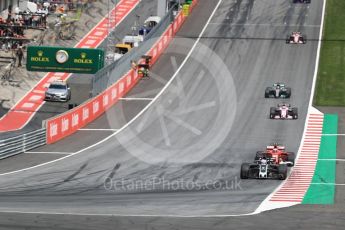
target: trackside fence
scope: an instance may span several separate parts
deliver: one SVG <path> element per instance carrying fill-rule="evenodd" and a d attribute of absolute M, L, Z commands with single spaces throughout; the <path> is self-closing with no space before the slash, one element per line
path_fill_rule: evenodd
<path fill-rule="evenodd" d="M 160 23 L 153 28 L 148 35 L 146 35 L 143 42 L 139 46 L 132 49 L 117 61 L 107 66 L 96 73 L 93 78 L 92 87 L 92 96 L 96 96 L 112 85 L 127 73 L 131 68 L 130 64 L 132 60 L 140 60 L 141 56 L 147 53 L 162 35 L 168 27 L 174 20 L 173 9 L 176 7 L 172 7 L 169 11 L 160 22 Z"/>
<path fill-rule="evenodd" d="M 0 159 L 15 155 L 21 153 L 25 152 L 38 147 L 46 144 L 46 129 L 40 129 L 32 132 L 27 133 L 6 139 L 0 140 Z"/>
<path fill-rule="evenodd" d="M 141 46 L 135 49 L 126 56 L 126 55 L 118 61 L 108 66 L 95 75 L 94 82 L 93 97 L 81 105 L 67 112 L 47 120 L 43 122 L 43 128 L 38 130 L 2 140 L 0 140 L 0 159 L 28 151 L 43 145 L 53 143 L 75 132 L 97 118 L 113 105 L 123 96 L 133 88 L 139 79 L 137 72 L 130 68 L 130 60 L 140 60 L 140 57 L 145 54 L 152 56 L 152 64 L 154 64 L 170 43 L 175 35 L 180 29 L 186 18 L 181 11 L 174 17 L 172 9 L 145 39 Z M 192 11 L 198 0 L 194 0 L 189 10 Z"/>
<path fill-rule="evenodd" d="M 117 70 L 114 72 L 110 69 L 101 70 L 103 75 L 103 70 L 108 76 L 106 85 L 111 84 L 105 90 L 99 93 L 94 97 L 84 103 L 65 113 L 49 119 L 45 121 L 45 126 L 47 130 L 47 144 L 52 144 L 74 133 L 96 119 L 116 103 L 122 97 L 128 93 L 136 84 L 140 78 L 138 75 L 137 71 L 130 68 L 130 63 L 126 63 L 127 67 L 129 70 L 122 75 L 119 79 L 114 78 L 114 84 L 108 83 L 108 81 L 112 82 L 110 78 Z M 151 64 L 153 65 L 168 46 L 187 18 L 185 12 L 180 11 L 162 34 L 154 43 L 150 49 L 145 54 L 152 57 Z M 195 5 L 198 1 L 194 0 L 189 10 L 191 12 Z"/>

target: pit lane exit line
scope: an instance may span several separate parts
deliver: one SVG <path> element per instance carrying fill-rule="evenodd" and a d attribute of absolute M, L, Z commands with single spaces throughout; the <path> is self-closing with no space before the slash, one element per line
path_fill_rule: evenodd
<path fill-rule="evenodd" d="M 40 167 L 57 162 L 61 161 L 72 156 L 79 154 L 94 147 L 99 145 L 107 141 L 125 129 L 133 123 L 148 110 L 151 106 L 166 90 L 172 83 L 176 78 L 189 59 L 196 48 L 207 28 L 211 20 L 214 16 L 219 7 L 224 0 L 219 0 L 215 8 L 208 19 L 199 35 L 197 40 L 194 43 L 189 52 L 183 61 L 180 66 L 175 72 L 171 78 L 161 90 L 155 97 L 146 107 L 127 123 L 118 130 L 112 134 L 96 143 L 84 148 L 78 151 L 63 157 L 50 161 L 44 163 L 29 167 L 13 171 L 4 173 L 0 173 L 0 176 L 4 176 L 13 174 L 34 169 Z M 255 214 L 254 212 L 249 214 L 243 214 L 246 215 L 250 215 Z M 159 216 L 161 215 L 156 215 Z M 236 216 L 238 215 L 233 215 Z"/>
<path fill-rule="evenodd" d="M 272 24 L 266 23 L 268 24 L 255 24 L 243 23 L 245 24 L 237 23 L 219 23 L 213 22 L 215 23 L 210 23 L 210 25 L 221 25 L 238 26 L 257 26 L 276 27 L 297 27 L 301 25 L 294 25 L 278 24 Z M 318 28 L 321 26 L 319 25 L 303 25 L 303 27 L 309 27 Z"/>
<path fill-rule="evenodd" d="M 33 151 L 28 151 L 23 153 L 34 154 L 56 154 L 69 155 L 73 153 L 67 152 L 49 152 L 43 151 L 45 152 Z"/>
<path fill-rule="evenodd" d="M 115 132 L 119 130 L 117 129 L 98 129 L 87 128 L 83 129 L 79 129 L 78 131 L 108 131 Z"/>
<path fill-rule="evenodd" d="M 345 136 L 345 134 L 322 134 L 322 136 Z"/>
<path fill-rule="evenodd" d="M 120 98 L 120 100 L 129 101 L 151 101 L 155 98 Z"/>

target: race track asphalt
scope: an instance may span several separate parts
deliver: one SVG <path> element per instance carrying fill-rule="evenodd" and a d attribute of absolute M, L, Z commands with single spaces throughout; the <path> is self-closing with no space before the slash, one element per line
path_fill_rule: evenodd
<path fill-rule="evenodd" d="M 302 135 L 313 78 L 321 17 L 322 1 L 315 1 L 308 7 L 302 5 L 294 6 L 288 1 L 279 0 L 243 1 L 224 0 L 211 20 L 195 50 L 168 87 L 150 107 L 127 127 L 116 135 L 81 153 L 37 168 L 0 177 L 0 212 L 14 211 L 27 212 L 129 215 L 216 215 L 245 214 L 253 212 L 263 200 L 279 185 L 280 181 L 238 180 L 241 162 L 253 161 L 255 152 L 276 141 L 285 145 L 289 151 L 297 151 Z M 171 46 L 154 68 L 152 81 L 166 82 L 179 65 L 198 35 L 205 21 L 195 19 L 196 15 L 210 15 L 217 1 L 201 1 L 195 11 Z M 292 98 L 288 101 L 299 108 L 299 119 L 295 121 L 272 121 L 268 119 L 269 108 L 282 100 L 264 99 L 264 88 L 278 81 L 283 82 L 292 87 Z M 157 84 L 145 80 L 128 97 L 155 96 Z M 287 45 L 284 40 L 289 33 L 298 30 L 306 34 L 310 40 L 306 45 Z M 186 219 L 188 229 L 206 228 L 208 219 L 192 219 Z M 107 113 L 108 126 L 116 129 L 117 113 Z M 186 227 L 181 219 L 167 218 L 178 226 Z M 168 225 L 165 218 L 149 218 L 142 221 L 161 221 Z M 228 220 L 223 218 L 217 225 L 224 227 Z M 71 147 L 61 144 L 59 149 L 63 152 Z M 140 219 L 128 218 L 128 222 L 140 223 Z M 247 225 L 240 222 L 236 226 L 249 227 L 258 221 Z M 75 139 L 76 146 L 83 142 L 83 138 Z M 126 222 L 126 218 L 119 220 Z"/>

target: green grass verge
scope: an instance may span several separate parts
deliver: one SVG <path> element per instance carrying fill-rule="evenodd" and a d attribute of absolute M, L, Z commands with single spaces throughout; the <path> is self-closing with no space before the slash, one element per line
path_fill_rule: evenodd
<path fill-rule="evenodd" d="M 345 33 L 345 15 L 344 11 L 345 7 L 345 0 L 327 0 L 323 41 L 321 49 L 320 58 L 319 69 L 314 102 L 315 106 L 345 106 Z"/>
<path fill-rule="evenodd" d="M 322 136 L 320 148 L 318 157 L 319 161 L 317 163 L 315 171 L 312 182 L 303 200 L 302 204 L 334 204 L 335 187 L 336 163 L 335 161 L 324 161 L 321 159 L 335 159 L 336 157 L 337 136 Z M 325 114 L 323 129 L 322 134 L 336 134 L 338 125 L 338 116 L 336 115 Z"/>

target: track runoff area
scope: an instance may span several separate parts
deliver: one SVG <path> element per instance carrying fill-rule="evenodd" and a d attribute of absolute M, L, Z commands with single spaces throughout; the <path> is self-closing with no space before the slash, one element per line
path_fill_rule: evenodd
<path fill-rule="evenodd" d="M 320 173 L 325 173 L 324 171 L 325 165 L 319 164 L 319 162 L 325 162 L 334 158 L 334 154 L 335 150 L 334 145 L 334 137 L 336 137 L 336 120 L 338 119 L 331 115 L 324 115 L 316 111 L 310 107 L 302 144 L 297 159 L 296 165 L 298 169 L 299 164 L 302 166 L 309 165 L 311 170 L 314 167 Z M 312 170 L 304 176 L 305 181 L 299 185 L 304 188 L 309 179 L 313 178 L 306 196 L 301 196 L 302 192 L 296 194 L 297 198 L 293 198 L 292 203 L 313 203 L 318 202 L 312 199 L 315 195 L 315 191 L 320 191 L 319 186 L 325 186 L 329 185 L 325 183 L 324 184 L 320 183 L 317 179 L 311 176 Z M 278 193 L 285 190 L 278 190 L 286 188 L 284 184 L 269 197 L 271 202 L 280 202 L 289 203 L 287 196 L 282 196 Z M 289 178 L 283 183 L 287 184 L 295 179 L 294 176 L 294 170 L 292 170 Z M 329 184 L 332 184 L 334 176 L 328 175 L 324 175 L 329 177 Z M 323 154 L 322 148 L 327 149 L 327 154 Z M 298 182 L 294 181 L 294 184 L 299 184 Z M 327 198 L 328 202 L 332 198 Z"/>

